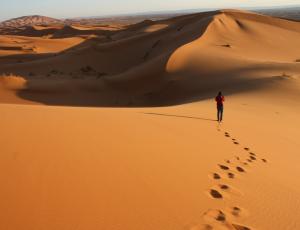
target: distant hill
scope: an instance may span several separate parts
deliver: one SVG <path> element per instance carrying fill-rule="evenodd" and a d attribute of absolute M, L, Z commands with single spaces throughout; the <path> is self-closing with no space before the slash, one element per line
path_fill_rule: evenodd
<path fill-rule="evenodd" d="M 289 19 L 296 20 L 300 21 L 300 6 L 295 6 L 295 7 L 277 8 L 272 9 L 268 9 L 256 10 L 257 12 L 261 13 L 275 17 L 277 17 Z"/>
<path fill-rule="evenodd" d="M 37 15 L 34 15 L 30 16 L 25 16 L 12 19 L 8 20 L 5 21 L 0 23 L 0 27 L 20 27 L 27 26 L 42 25 L 57 24 L 55 23 L 62 24 L 63 24 L 63 21 L 58 19 L 48 17 Z"/>

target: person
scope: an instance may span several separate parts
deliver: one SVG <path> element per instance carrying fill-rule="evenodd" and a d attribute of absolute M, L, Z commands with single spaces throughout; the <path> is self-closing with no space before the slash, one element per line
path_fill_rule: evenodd
<path fill-rule="evenodd" d="M 217 121 L 220 122 L 223 120 L 223 112 L 224 108 L 223 103 L 225 101 L 225 97 L 222 94 L 222 92 L 219 92 L 215 99 L 215 100 L 217 103 Z"/>

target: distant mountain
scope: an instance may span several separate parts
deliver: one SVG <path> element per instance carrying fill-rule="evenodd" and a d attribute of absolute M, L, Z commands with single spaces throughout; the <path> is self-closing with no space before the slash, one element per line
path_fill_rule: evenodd
<path fill-rule="evenodd" d="M 33 15 L 31 16 L 25 16 L 12 19 L 5 21 L 0 23 L 0 27 L 18 27 L 29 26 L 40 25 L 57 24 L 55 23 L 61 24 L 64 22 L 61 20 L 56 19 L 48 17 L 37 15 Z"/>

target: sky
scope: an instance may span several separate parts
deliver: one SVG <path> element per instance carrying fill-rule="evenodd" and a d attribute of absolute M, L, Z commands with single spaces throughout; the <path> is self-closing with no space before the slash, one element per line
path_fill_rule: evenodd
<path fill-rule="evenodd" d="M 206 8 L 231 8 L 254 7 L 258 7 L 262 6 L 264 7 L 284 5 L 291 5 L 300 4 L 300 0 L 222 0 L 156 0 L 81 0 L 0 0 L 0 21 L 12 18 L 29 15 L 42 15 L 61 19 L 66 18 L 79 17 L 98 16 L 144 12 L 171 10 L 197 9 Z"/>

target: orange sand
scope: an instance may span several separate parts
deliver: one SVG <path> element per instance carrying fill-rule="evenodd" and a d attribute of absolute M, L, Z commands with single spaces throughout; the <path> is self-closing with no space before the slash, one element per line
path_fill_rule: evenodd
<path fill-rule="evenodd" d="M 300 58 L 300 23 L 265 16 L 243 11 L 227 10 L 178 17 L 162 21 L 141 23 L 120 31 L 112 31 L 110 42 L 97 36 L 83 41 L 78 38 L 57 39 L 35 38 L 30 41 L 38 47 L 36 54 L 3 55 L 0 59 L 0 74 L 13 74 L 8 77 L 0 77 L 0 125 L 1 129 L 0 180 L 3 186 L 0 191 L 2 207 L 0 222 L 0 229 L 18 230 L 47 229 L 63 230 L 68 229 L 151 230 L 156 229 L 175 230 L 222 229 L 244 230 L 251 229 L 300 229 L 300 183 L 297 179 L 300 174 L 298 149 L 300 100 L 300 64 L 296 60 Z M 220 89 L 225 93 L 225 120 L 221 125 L 215 121 L 216 115 L 214 97 Z M 1 44 L 9 44 L 11 37 L 0 37 Z M 37 56 L 43 53 L 43 47 L 56 55 Z M 52 42 L 59 42 L 59 51 L 52 46 Z M 22 64 L 16 61 L 22 57 Z"/>

